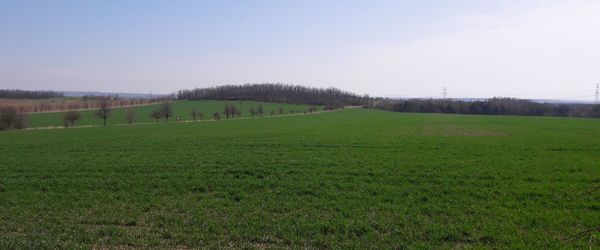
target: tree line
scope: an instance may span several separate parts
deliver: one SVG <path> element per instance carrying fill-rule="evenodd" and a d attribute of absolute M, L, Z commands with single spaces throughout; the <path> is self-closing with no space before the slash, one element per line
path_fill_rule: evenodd
<path fill-rule="evenodd" d="M 81 110 L 93 110 L 99 108 L 98 104 L 100 100 L 106 99 L 108 98 L 93 97 L 95 98 L 58 99 L 44 100 L 18 100 L 16 99 L 8 101 L 5 100 L 3 106 L 14 106 L 21 112 L 27 113 L 50 112 L 60 111 Z M 162 98 L 144 99 L 131 99 L 121 98 L 117 99 L 109 98 L 111 102 L 111 106 L 118 107 L 124 107 L 145 105 L 164 101 L 169 99 Z"/>
<path fill-rule="evenodd" d="M 176 116 L 177 121 L 181 121 L 181 116 L 176 114 L 173 110 L 172 102 L 167 100 L 162 102 L 156 109 L 150 112 L 150 117 L 157 123 L 162 119 L 169 123 L 169 118 Z M 215 120 L 221 120 L 224 116 L 226 119 L 233 118 L 240 118 L 243 113 L 241 109 L 241 103 L 239 107 L 232 103 L 228 103 L 223 106 L 223 111 L 219 112 L 213 112 L 211 117 Z M 95 117 L 102 119 L 103 123 L 103 126 L 107 126 L 108 120 L 112 115 L 112 109 L 111 102 L 107 100 L 99 100 L 97 106 L 99 107 L 94 114 Z M 62 119 L 63 124 L 66 128 L 75 126 L 75 123 L 83 117 L 79 111 L 68 111 L 63 114 Z M 266 109 L 260 104 L 256 106 L 250 106 L 248 111 L 252 118 L 258 117 L 259 118 L 266 114 Z M 198 108 L 194 107 L 189 110 L 189 117 L 192 121 L 203 120 L 204 118 L 204 113 L 200 112 Z M 304 110 L 296 110 L 292 109 L 288 110 L 288 114 L 302 113 L 306 114 L 316 112 L 320 109 L 315 105 L 310 105 Z M 125 118 L 128 124 L 131 124 L 135 122 L 136 116 L 134 109 L 127 109 L 125 113 Z M 283 106 L 273 110 L 268 113 L 272 116 L 276 114 L 282 115 L 286 113 Z M 324 110 L 337 109 L 331 105 L 330 107 L 324 107 Z"/>
<path fill-rule="evenodd" d="M 491 98 L 491 99 L 475 101 L 469 101 L 446 99 L 407 99 L 403 100 L 383 99 L 379 99 L 375 101 L 374 108 L 392 111 L 401 112 L 436 113 L 459 114 L 498 115 L 540 116 L 586 117 L 593 118 L 600 118 L 600 105 L 584 104 L 568 104 L 540 103 L 522 99 L 508 98 Z"/>
<path fill-rule="evenodd" d="M 0 89 L 0 98 L 17 99 L 32 99 L 55 98 L 60 98 L 64 97 L 64 93 L 60 92 L 52 91 L 39 90 L 35 91 L 26 90 L 12 89 L 13 90 L 7 89 Z"/>
<path fill-rule="evenodd" d="M 261 84 L 227 85 L 212 87 L 178 91 L 176 99 L 185 100 L 249 100 L 263 102 L 270 102 L 300 104 L 341 106 L 348 105 L 354 105 L 358 106 L 370 103 L 370 96 L 360 96 L 350 92 L 344 91 L 334 88 L 317 88 L 295 85 L 265 83 Z"/>

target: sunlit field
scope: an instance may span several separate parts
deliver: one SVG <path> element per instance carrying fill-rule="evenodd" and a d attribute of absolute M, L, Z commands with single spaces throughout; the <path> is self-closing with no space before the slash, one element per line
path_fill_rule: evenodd
<path fill-rule="evenodd" d="M 223 120 L 215 122 L 141 124 L 137 125 L 0 132 L 0 249 L 23 248 L 104 248 L 127 247 L 156 248 L 232 247 L 277 248 L 472 248 L 586 248 L 599 242 L 573 235 L 600 225 L 600 193 L 592 190 L 600 184 L 600 120 L 567 118 L 408 114 L 360 109 L 351 109 L 317 114 L 256 119 Z M 209 118 L 209 110 L 222 108 L 222 103 L 177 102 L 174 109 L 183 115 L 194 103 Z M 61 121 L 54 113 L 31 117 L 33 126 L 61 126 Z M 85 113 L 81 125 L 98 125 L 102 121 Z M 152 122 L 148 106 L 139 111 L 140 122 Z M 109 124 L 124 123 L 120 111 L 115 111 Z M 280 106 L 272 103 L 266 111 Z"/>

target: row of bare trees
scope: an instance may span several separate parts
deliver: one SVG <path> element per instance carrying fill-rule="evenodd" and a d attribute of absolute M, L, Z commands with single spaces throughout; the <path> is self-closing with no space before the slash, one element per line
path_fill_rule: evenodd
<path fill-rule="evenodd" d="M 173 115 L 172 103 L 169 101 L 165 101 L 161 103 L 157 109 L 151 112 L 150 116 L 155 119 L 157 123 L 161 118 L 165 117 L 166 122 L 168 122 L 170 117 L 174 116 Z"/>
<path fill-rule="evenodd" d="M 77 111 L 69 111 L 64 114 L 62 118 L 63 118 L 63 123 L 65 127 L 72 127 L 74 126 L 76 121 L 80 120 L 83 116 Z M 103 109 L 95 113 L 95 115 L 99 118 L 103 119 L 104 123 L 105 127 L 108 119 L 110 115 L 110 111 L 107 109 Z M 128 124 L 132 124 L 135 120 L 135 114 L 134 110 L 130 109 L 129 108 L 126 112 L 125 117 Z"/>
<path fill-rule="evenodd" d="M 123 99 L 101 98 L 97 97 L 96 99 L 54 99 L 36 100 L 14 99 L 4 99 L 0 100 L 0 105 L 5 106 L 15 106 L 20 112 L 27 113 L 53 112 L 83 110 L 95 110 L 99 108 L 99 101 L 105 99 L 109 99 L 112 107 L 130 107 L 150 104 L 164 101 L 166 99 Z"/>
<path fill-rule="evenodd" d="M 0 129 L 21 128 L 27 127 L 28 121 L 28 117 L 26 113 L 20 112 L 14 106 L 8 106 L 0 108 Z M 96 105 L 98 108 L 94 113 L 95 117 L 102 119 L 104 127 L 108 125 L 108 120 L 111 116 L 113 107 L 110 99 L 107 98 L 98 100 Z M 151 112 L 150 115 L 157 123 L 163 117 L 167 123 L 174 115 L 173 107 L 171 102 L 167 100 L 162 102 L 157 109 Z M 239 107 L 233 104 L 229 103 L 224 105 L 223 112 L 213 112 L 213 119 L 220 120 L 222 116 L 228 118 L 239 118 L 242 114 L 241 107 L 242 103 Z M 72 127 L 83 117 L 79 111 L 67 111 L 62 117 L 64 127 Z M 265 112 L 265 110 L 261 104 L 256 106 L 251 106 L 248 111 L 251 117 L 262 117 Z M 204 113 L 200 112 L 197 108 L 192 108 L 189 113 L 193 121 L 204 119 Z M 132 124 L 136 116 L 133 108 L 126 111 L 125 117 L 128 124 Z M 310 105 L 304 112 L 304 114 L 318 111 L 318 106 L 314 105 Z M 269 115 L 273 115 L 277 112 L 281 115 L 285 113 L 284 107 L 280 107 L 276 110 L 271 110 Z M 291 114 L 303 112 L 296 110 L 290 109 L 289 112 Z M 181 117 L 177 116 L 178 122 Z"/>

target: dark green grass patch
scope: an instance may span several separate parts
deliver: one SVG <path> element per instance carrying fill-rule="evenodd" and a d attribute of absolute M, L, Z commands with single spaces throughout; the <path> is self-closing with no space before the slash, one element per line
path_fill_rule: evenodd
<path fill-rule="evenodd" d="M 589 192 L 600 185 L 600 120 L 585 119 L 474 116 L 390 113 L 370 110 L 346 110 L 315 115 L 213 122 L 29 131 L 0 132 L 0 249 L 13 248 L 132 247 L 155 248 L 227 247 L 282 248 L 530 248 L 588 248 L 593 233 L 592 247 L 598 247 L 598 231 L 570 241 L 559 240 L 600 225 L 600 192 Z"/>

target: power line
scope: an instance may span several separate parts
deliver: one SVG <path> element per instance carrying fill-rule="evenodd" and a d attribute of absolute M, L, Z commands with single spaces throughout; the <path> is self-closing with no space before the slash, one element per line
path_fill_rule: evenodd
<path fill-rule="evenodd" d="M 444 87 L 443 90 L 443 99 L 447 99 L 447 93 L 448 95 L 447 90 L 448 90 L 447 87 Z"/>
<path fill-rule="evenodd" d="M 596 85 L 595 98 L 595 103 L 598 104 L 600 103 L 600 84 L 598 84 Z"/>

